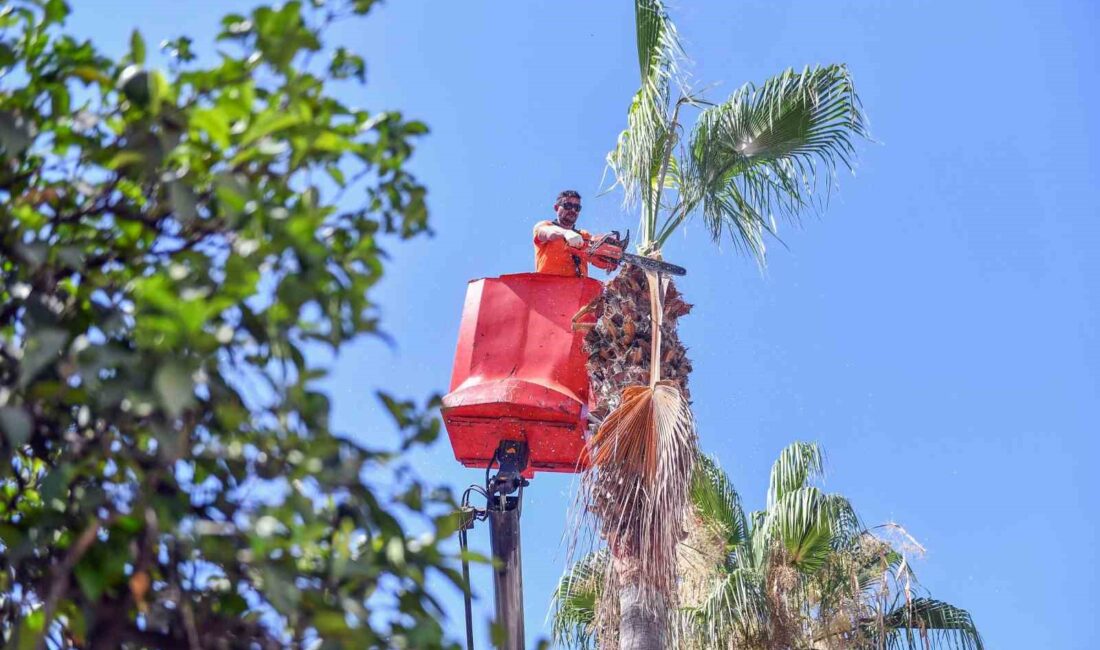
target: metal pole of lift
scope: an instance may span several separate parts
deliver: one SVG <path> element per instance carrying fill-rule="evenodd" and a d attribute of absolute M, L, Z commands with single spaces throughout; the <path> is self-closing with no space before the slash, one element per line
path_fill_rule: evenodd
<path fill-rule="evenodd" d="M 520 497 L 499 495 L 489 499 L 488 510 L 491 550 L 494 559 L 499 563 L 494 568 L 494 588 L 496 607 L 496 624 L 507 635 L 500 650 L 524 650 L 525 645 L 520 526 Z"/>

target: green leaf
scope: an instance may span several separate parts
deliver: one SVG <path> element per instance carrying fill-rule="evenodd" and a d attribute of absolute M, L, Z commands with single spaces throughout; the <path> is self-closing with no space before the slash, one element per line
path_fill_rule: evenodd
<path fill-rule="evenodd" d="M 361 56 L 352 53 L 343 47 L 338 47 L 334 53 L 329 68 L 330 74 L 336 79 L 342 79 L 354 76 L 362 83 L 366 81 L 366 72 L 364 60 Z"/>
<path fill-rule="evenodd" d="M 50 470 L 42 481 L 40 493 L 42 500 L 49 506 L 60 505 L 62 510 L 68 499 L 69 489 L 75 470 L 71 464 L 63 464 Z M 59 503 L 54 504 L 55 500 Z"/>
<path fill-rule="evenodd" d="M 148 75 L 149 95 L 149 101 L 150 109 L 153 113 L 157 113 L 161 110 L 162 106 L 170 97 L 171 88 L 163 72 L 159 70 L 154 70 Z"/>
<path fill-rule="evenodd" d="M 378 0 L 353 0 L 353 9 L 356 14 L 363 15 L 369 12 L 377 1 Z"/>
<path fill-rule="evenodd" d="M 190 115 L 190 125 L 193 130 L 201 133 L 205 133 L 209 136 L 211 141 L 221 147 L 228 147 L 230 140 L 230 127 L 228 117 L 224 109 L 217 108 L 201 109 L 192 111 Z"/>
<path fill-rule="evenodd" d="M 58 360 L 60 353 L 65 347 L 69 340 L 69 334 L 66 330 L 55 328 L 44 328 L 32 333 L 27 340 L 21 366 L 20 385 L 26 387 L 45 368 Z"/>
<path fill-rule="evenodd" d="M 145 160 L 145 156 L 140 152 L 128 150 L 123 150 L 111 157 L 104 165 L 107 168 L 113 170 L 119 170 L 132 165 L 141 165 Z"/>
<path fill-rule="evenodd" d="M 146 58 L 146 43 L 138 30 L 134 29 L 131 34 L 130 40 L 131 54 L 131 58 L 136 65 L 144 65 Z"/>
<path fill-rule="evenodd" d="M 20 157 L 27 149 L 33 140 L 33 127 L 26 119 L 10 111 L 0 111 L 0 144 L 3 148 L 4 155 L 11 158 Z"/>
<path fill-rule="evenodd" d="M 262 114 L 251 124 L 242 137 L 241 142 L 242 147 L 250 145 L 261 138 L 295 126 L 302 122 L 302 116 L 295 114 L 290 114 L 275 110 L 271 110 Z"/>
<path fill-rule="evenodd" d="M 314 149 L 334 153 L 343 153 L 350 150 L 353 146 L 353 142 L 332 132 L 321 132 L 311 143 Z"/>
<path fill-rule="evenodd" d="M 181 362 L 169 361 L 159 367 L 154 378 L 154 388 L 161 403 L 171 416 L 178 416 L 187 408 L 194 404 L 194 386 L 191 376 L 191 372 Z"/>
<path fill-rule="evenodd" d="M 249 198 L 249 190 L 242 177 L 238 175 L 225 172 L 221 172 L 215 178 L 215 195 L 218 201 L 219 207 L 224 213 L 231 215 L 239 214 L 244 210 Z"/>
<path fill-rule="evenodd" d="M 984 643 L 968 611 L 945 602 L 923 597 L 904 603 L 885 615 L 883 623 L 888 648 L 919 650 L 926 648 L 948 647 L 963 650 L 983 650 Z M 871 629 L 869 636 L 878 636 L 879 630 Z"/>
<path fill-rule="evenodd" d="M 824 467 L 824 456 L 820 447 L 815 443 L 795 442 L 783 449 L 771 470 L 767 502 L 770 507 L 788 493 L 807 486 L 810 480 L 821 475 Z"/>
<path fill-rule="evenodd" d="M 16 449 L 22 446 L 30 437 L 33 425 L 33 421 L 29 413 L 25 409 L 15 406 L 0 407 L 0 428 L 7 439 L 11 448 Z"/>
<path fill-rule="evenodd" d="M 110 78 L 100 70 L 91 66 L 76 66 L 69 71 L 74 76 L 88 84 L 95 82 L 106 85 L 111 83 Z"/>
<path fill-rule="evenodd" d="M 78 583 L 82 591 L 87 598 L 93 602 L 97 601 L 102 594 L 107 584 L 106 576 L 101 566 L 96 563 L 84 561 L 79 563 L 74 569 L 74 573 Z"/>
<path fill-rule="evenodd" d="M 45 622 L 45 612 L 41 607 L 27 614 L 20 624 L 19 643 L 17 650 L 33 650 L 37 645 L 37 641 L 41 636 Z"/>
<path fill-rule="evenodd" d="M 46 0 L 44 7 L 44 14 L 45 24 L 58 23 L 63 22 L 70 12 L 70 8 L 64 0 Z"/>
<path fill-rule="evenodd" d="M 198 216 L 197 208 L 198 200 L 190 186 L 184 182 L 180 181 L 176 181 L 169 184 L 169 193 L 174 215 L 181 224 L 187 224 L 195 220 Z"/>

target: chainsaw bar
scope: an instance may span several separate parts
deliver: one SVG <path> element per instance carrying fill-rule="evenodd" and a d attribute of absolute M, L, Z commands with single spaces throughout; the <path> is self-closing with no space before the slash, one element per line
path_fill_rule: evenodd
<path fill-rule="evenodd" d="M 686 275 L 686 269 L 680 266 L 659 260 L 634 254 L 623 252 L 622 259 L 645 269 L 677 276 L 682 276 Z"/>

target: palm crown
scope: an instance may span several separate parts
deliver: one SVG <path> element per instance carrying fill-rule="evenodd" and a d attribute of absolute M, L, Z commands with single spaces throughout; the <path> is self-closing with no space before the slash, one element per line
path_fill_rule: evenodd
<path fill-rule="evenodd" d="M 679 548 L 680 608 L 674 624 L 678 648 L 707 648 L 904 649 L 983 649 L 981 637 L 967 611 L 925 595 L 908 560 L 923 549 L 894 523 L 871 530 L 864 528 L 846 497 L 825 493 L 812 482 L 822 472 L 822 453 L 817 445 L 799 442 L 784 449 L 772 468 L 765 509 L 746 516 L 739 495 L 713 458 L 702 456 L 696 461 L 691 490 L 692 508 L 684 527 L 690 532 Z M 568 648 L 615 647 L 615 597 L 606 598 L 606 551 L 598 551 L 580 560 L 563 575 L 554 596 L 553 632 L 557 641 Z"/>
<path fill-rule="evenodd" d="M 855 138 L 867 136 L 866 122 L 848 70 L 841 64 L 786 71 L 757 86 L 748 84 L 735 91 L 725 102 L 713 104 L 679 86 L 677 70 L 682 53 L 674 27 L 659 0 L 635 0 L 638 51 L 642 82 L 630 105 L 627 128 L 620 134 L 615 149 L 608 154 L 608 164 L 629 205 L 641 203 L 640 250 L 644 254 L 660 249 L 671 234 L 691 216 L 699 213 L 716 242 L 727 232 L 733 241 L 763 263 L 766 235 L 776 233 L 776 215 L 796 220 L 800 213 L 831 193 L 837 166 L 853 167 Z M 699 112 L 686 142 L 682 137 L 685 107 Z"/>

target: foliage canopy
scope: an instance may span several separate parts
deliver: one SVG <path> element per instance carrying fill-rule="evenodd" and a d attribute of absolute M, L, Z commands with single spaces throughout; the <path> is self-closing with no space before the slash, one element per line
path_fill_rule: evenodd
<path fill-rule="evenodd" d="M 814 486 L 824 467 L 821 449 L 813 443 L 797 442 L 786 447 L 772 466 L 765 510 L 745 514 L 741 498 L 726 474 L 711 457 L 699 456 L 691 482 L 691 511 L 683 523 L 689 534 L 679 547 L 678 567 L 680 608 L 672 616 L 677 648 L 819 648 L 823 650 L 981 650 L 985 645 L 968 611 L 929 596 L 917 581 L 910 560 L 924 551 L 901 527 L 893 523 L 869 529 L 863 526 L 847 498 Z M 584 556 L 563 575 L 554 596 L 553 632 L 558 644 L 575 648 L 618 648 L 617 616 L 618 599 L 605 577 L 609 565 L 606 549 Z"/>
<path fill-rule="evenodd" d="M 371 291 L 386 269 L 382 243 L 429 233 L 424 188 L 404 168 L 425 125 L 394 112 L 369 113 L 344 104 L 335 89 L 365 81 L 365 61 L 329 39 L 335 21 L 362 19 L 372 0 L 268 6 L 223 17 L 214 56 L 200 60 L 187 36 L 163 43 L 165 66 L 155 67 L 143 37 L 135 30 L 128 53 L 117 61 L 64 31 L 68 8 L 62 0 L 10 2 L 0 13 L 0 497 L 0 637 L 12 647 L 206 648 L 321 644 L 325 647 L 442 646 L 441 610 L 424 584 L 434 570 L 461 586 L 461 578 L 435 544 L 454 530 L 448 493 L 431 491 L 403 471 L 391 482 L 386 465 L 397 453 L 368 449 L 329 429 L 330 401 L 317 387 L 327 371 L 310 363 L 309 348 L 337 349 L 360 334 L 381 334 Z M 425 408 L 382 394 L 409 446 L 432 441 L 440 430 Z M 413 518 L 435 533 L 410 540 L 401 522 Z"/>

